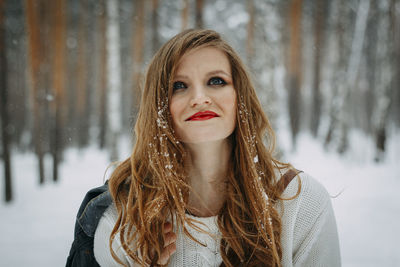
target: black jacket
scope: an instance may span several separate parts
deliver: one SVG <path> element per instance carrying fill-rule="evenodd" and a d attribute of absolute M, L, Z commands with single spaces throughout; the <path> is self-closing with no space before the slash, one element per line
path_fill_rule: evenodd
<path fill-rule="evenodd" d="M 99 266 L 95 259 L 93 251 L 94 235 L 98 224 L 101 217 L 107 208 L 112 203 L 112 199 L 108 189 L 107 181 L 103 186 L 98 187 L 91 190 L 87 193 L 79 209 L 75 225 L 74 240 L 67 260 L 66 267 L 90 267 Z"/>

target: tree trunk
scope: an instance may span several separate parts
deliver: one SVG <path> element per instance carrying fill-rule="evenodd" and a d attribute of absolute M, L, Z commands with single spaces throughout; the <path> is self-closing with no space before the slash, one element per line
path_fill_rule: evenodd
<path fill-rule="evenodd" d="M 376 60 L 377 52 L 377 43 L 378 37 L 377 35 L 378 31 L 377 22 L 379 19 L 380 14 L 377 1 L 371 1 L 371 10 L 368 17 L 367 28 L 366 53 L 366 62 L 367 82 L 368 80 L 367 87 L 365 97 L 364 105 L 366 125 L 366 129 L 368 133 L 373 133 L 373 122 L 372 117 L 375 106 L 376 80 L 377 64 Z"/>
<path fill-rule="evenodd" d="M 377 61 L 379 68 L 378 74 L 377 94 L 377 100 L 374 119 L 375 125 L 376 154 L 374 160 L 382 162 L 386 148 L 386 140 L 387 136 L 386 131 L 387 123 L 389 115 L 389 111 L 391 106 L 394 87 L 394 68 L 396 51 L 394 49 L 395 20 L 395 3 L 391 0 L 384 0 L 388 2 L 380 11 L 382 14 L 378 23 L 379 30 L 378 35 L 378 40 L 380 40 L 377 46 Z"/>
<path fill-rule="evenodd" d="M 53 180 L 58 182 L 58 166 L 60 161 L 63 148 L 63 138 L 62 134 L 64 131 L 64 126 L 65 106 L 64 102 L 65 96 L 65 70 L 66 34 L 66 18 L 65 14 L 66 10 L 65 0 L 58 0 L 53 3 L 54 7 L 53 17 L 54 25 L 52 30 L 53 34 L 54 53 L 53 60 L 53 88 L 55 97 L 55 101 L 53 101 L 52 109 L 54 116 L 53 139 L 52 151 L 53 159 Z"/>
<path fill-rule="evenodd" d="M 108 111 L 109 118 L 108 119 L 110 131 L 111 151 L 111 160 L 118 160 L 118 140 L 122 127 L 121 122 L 122 119 L 121 114 L 120 104 L 121 96 L 120 57 L 119 41 L 120 43 L 118 13 L 118 0 L 107 0 L 107 13 L 108 17 L 107 26 L 107 49 L 108 61 L 107 59 L 108 67 L 108 86 L 109 90 L 108 103 L 109 110 Z"/>
<path fill-rule="evenodd" d="M 341 96 L 339 94 L 339 88 L 343 88 L 344 84 L 343 78 L 345 75 L 346 61 L 347 51 L 345 39 L 345 24 L 348 17 L 347 10 L 345 6 L 345 0 L 340 0 L 334 3 L 335 10 L 334 8 L 332 16 L 335 18 L 334 27 L 335 28 L 336 44 L 335 50 L 338 56 L 333 65 L 333 72 L 330 79 L 332 86 L 332 92 L 331 101 L 329 109 L 329 115 L 330 121 L 328 130 L 326 134 L 324 145 L 326 148 L 334 138 L 336 129 L 337 129 L 339 122 L 339 116 L 340 108 L 339 104 Z"/>
<path fill-rule="evenodd" d="M 79 49 L 79 40 L 80 10 L 80 3 L 77 1 L 67 1 L 67 8 L 68 16 L 66 17 L 67 21 L 68 51 L 68 55 L 66 59 L 67 66 L 66 93 L 67 108 L 65 134 L 66 138 L 65 143 L 66 146 L 76 146 L 77 144 L 79 127 L 78 103 L 77 98 L 79 97 L 78 92 L 78 75 L 77 71 L 79 63 L 78 51 Z"/>
<path fill-rule="evenodd" d="M 314 43 L 315 47 L 314 58 L 314 64 L 313 66 L 314 70 L 312 98 L 312 108 L 310 126 L 312 135 L 315 137 L 317 136 L 320 122 L 321 110 L 322 102 L 322 98 L 320 90 L 321 71 L 322 63 L 321 65 L 323 52 L 322 51 L 324 43 L 324 30 L 326 11 L 326 7 L 327 3 L 323 0 L 318 0 L 314 7 Z"/>
<path fill-rule="evenodd" d="M 340 129 L 340 136 L 338 149 L 339 153 L 344 153 L 348 148 L 348 139 L 349 119 L 349 115 L 346 111 L 349 93 L 352 88 L 356 88 L 357 84 L 357 78 L 362 54 L 365 35 L 366 25 L 369 10 L 370 0 L 365 0 L 359 2 L 353 40 L 349 62 L 347 67 L 346 76 L 346 84 L 342 88 L 340 95 L 339 111 Z"/>
<path fill-rule="evenodd" d="M 6 21 L 8 21 L 6 28 L 6 43 L 8 60 L 7 65 L 7 87 L 13 89 L 8 91 L 8 102 L 12 103 L 9 107 L 8 111 L 10 115 L 10 128 L 11 132 L 10 141 L 13 145 L 17 145 L 19 150 L 27 150 L 25 137 L 27 132 L 30 132 L 29 126 L 30 122 L 28 119 L 30 112 L 26 104 L 29 94 L 26 84 L 27 79 L 23 78 L 26 74 L 26 48 L 26 31 L 22 24 L 25 19 L 24 8 L 24 1 L 4 1 L 6 13 L 10 15 Z M 10 20 L 14 20 L 12 24 L 10 24 Z M 19 27 L 16 25 L 22 25 Z M 14 23 L 18 21 L 19 23 Z"/>
<path fill-rule="evenodd" d="M 152 43 L 152 50 L 154 55 L 160 46 L 159 39 L 158 27 L 159 21 L 158 11 L 159 1 L 157 0 L 152 0 Z"/>
<path fill-rule="evenodd" d="M 394 118 L 398 127 L 400 127 L 400 1 L 392 1 L 395 3 L 391 4 L 395 7 L 392 10 L 394 17 L 394 23 L 393 21 L 394 27 L 394 54 L 395 52 L 394 61 L 394 86 L 393 84 L 394 90 L 393 98 L 394 104 L 393 102 Z"/>
<path fill-rule="evenodd" d="M 195 20 L 195 24 L 196 28 L 200 29 L 204 27 L 203 16 L 203 11 L 204 1 L 202 0 L 196 0 Z"/>
<path fill-rule="evenodd" d="M 44 153 L 42 141 L 42 137 L 43 133 L 41 108 L 43 105 L 44 92 L 41 88 L 40 78 L 44 75 L 40 73 L 43 64 L 43 60 L 41 48 L 40 28 L 39 25 L 38 10 L 42 1 L 34 1 L 26 0 L 25 2 L 27 19 L 26 20 L 26 24 L 28 36 L 29 48 L 30 70 L 30 79 L 32 90 L 32 96 L 31 103 L 33 107 L 33 140 L 36 154 L 38 158 L 39 172 L 39 183 L 43 184 L 45 180 L 44 173 Z"/>
<path fill-rule="evenodd" d="M 76 70 L 77 83 L 76 87 L 78 96 L 77 98 L 78 118 L 78 141 L 79 147 L 83 147 L 88 144 L 89 134 L 89 122 L 88 117 L 89 109 L 88 105 L 89 101 L 88 78 L 87 73 L 88 75 L 88 25 L 87 21 L 88 17 L 88 0 L 79 1 L 79 8 L 80 13 L 79 17 L 78 40 L 78 62 Z"/>
<path fill-rule="evenodd" d="M 253 61 L 254 53 L 254 30 L 255 26 L 254 5 L 254 1 L 252 0 L 248 0 L 247 3 L 247 9 L 249 16 L 249 20 L 247 26 L 247 37 L 246 48 L 247 54 L 246 52 L 247 58 L 247 65 L 251 68 L 253 64 L 252 59 Z"/>
<path fill-rule="evenodd" d="M 106 46 L 107 42 L 106 33 L 106 10 L 105 1 L 103 0 L 100 2 L 103 10 L 99 17 L 98 21 L 100 32 L 100 67 L 99 80 L 100 78 L 99 87 L 99 126 L 100 130 L 99 137 L 99 145 L 101 149 L 105 148 L 106 144 L 106 135 L 108 122 L 107 113 L 108 106 L 107 105 L 107 78 L 108 80 L 107 71 L 107 50 Z"/>
<path fill-rule="evenodd" d="M 302 6 L 303 0 L 292 0 L 289 9 L 290 42 L 289 51 L 288 73 L 289 93 L 289 99 L 288 104 L 292 137 L 292 144 L 294 149 L 296 146 L 296 138 L 299 131 L 300 126 L 301 94 L 301 83 L 302 75 L 301 68 L 302 64 L 301 60 L 302 56 L 301 49 L 301 26 Z"/>
<path fill-rule="evenodd" d="M 145 26 L 144 22 L 145 8 L 145 4 L 144 0 L 137 0 L 135 7 L 135 22 L 134 32 L 133 37 L 134 35 L 133 46 L 133 75 L 134 97 L 132 110 L 136 109 L 139 105 L 141 94 L 141 90 L 140 86 L 141 86 L 142 71 L 144 48 L 144 39 L 145 29 L 144 31 Z"/>
<path fill-rule="evenodd" d="M 12 186 L 11 169 L 11 163 L 10 150 L 11 140 L 10 135 L 8 130 L 8 126 L 10 122 L 8 108 L 8 97 L 7 74 L 7 61 L 5 41 L 5 34 L 6 30 L 5 25 L 5 0 L 0 0 L 0 98 L 0 113 L 1 119 L 0 123 L 2 140 L 2 159 L 4 163 L 4 185 L 5 201 L 10 202 L 13 198 Z"/>
<path fill-rule="evenodd" d="M 182 25 L 181 29 L 182 31 L 188 28 L 189 9 L 189 0 L 183 0 L 182 17 Z"/>

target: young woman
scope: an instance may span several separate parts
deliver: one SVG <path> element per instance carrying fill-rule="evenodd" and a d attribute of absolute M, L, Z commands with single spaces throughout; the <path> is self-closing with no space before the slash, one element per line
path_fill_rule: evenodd
<path fill-rule="evenodd" d="M 93 247 L 95 260 L 102 266 L 151 266 L 159 265 L 180 266 L 340 266 L 340 255 L 335 220 L 329 196 L 324 188 L 308 175 L 296 172 L 288 165 L 273 158 L 274 144 L 273 132 L 259 102 L 245 67 L 236 53 L 216 32 L 209 30 L 187 30 L 170 39 L 155 55 L 148 68 L 137 122 L 135 127 L 136 141 L 131 157 L 119 165 L 113 173 L 102 194 L 89 196 L 82 206 L 76 232 L 94 236 Z M 108 204 L 94 204 L 104 197 L 104 193 L 111 195 L 112 202 Z M 73 262 L 77 249 L 75 244 L 75 252 L 70 254 L 69 262 Z"/>

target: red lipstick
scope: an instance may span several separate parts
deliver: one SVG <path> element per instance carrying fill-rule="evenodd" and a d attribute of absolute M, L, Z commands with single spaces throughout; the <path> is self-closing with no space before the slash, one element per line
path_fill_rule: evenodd
<path fill-rule="evenodd" d="M 206 120 L 211 119 L 215 117 L 219 117 L 219 115 L 214 112 L 210 111 L 205 111 L 201 112 L 198 112 L 191 116 L 185 121 L 195 121 Z"/>

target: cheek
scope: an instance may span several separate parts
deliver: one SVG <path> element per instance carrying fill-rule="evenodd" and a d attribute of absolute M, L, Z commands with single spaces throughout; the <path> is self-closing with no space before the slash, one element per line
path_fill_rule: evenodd
<path fill-rule="evenodd" d="M 170 102 L 170 106 L 169 107 L 172 120 L 173 124 L 176 124 L 177 120 L 178 122 L 181 115 L 182 106 L 180 103 L 179 99 L 173 98 L 172 98 Z M 173 126 L 174 128 L 174 125 Z"/>
<path fill-rule="evenodd" d="M 237 111 L 236 104 L 236 99 L 232 102 L 234 103 L 231 107 L 231 121 L 234 128 L 235 128 L 237 123 L 236 120 L 236 112 L 237 114 L 236 109 Z"/>
<path fill-rule="evenodd" d="M 236 109 L 237 103 L 236 96 L 236 92 L 233 90 L 230 94 L 225 96 L 223 100 L 223 101 L 225 108 L 225 109 L 229 114 L 232 119 L 236 120 Z"/>

